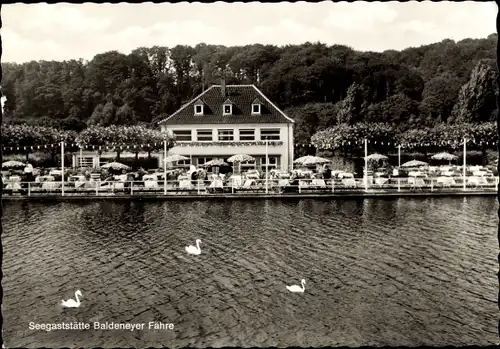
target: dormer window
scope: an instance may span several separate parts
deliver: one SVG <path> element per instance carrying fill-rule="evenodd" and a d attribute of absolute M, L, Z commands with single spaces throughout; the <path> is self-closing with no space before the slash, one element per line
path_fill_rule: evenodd
<path fill-rule="evenodd" d="M 261 103 L 259 99 L 257 97 L 252 103 L 252 114 L 255 115 L 260 115 L 261 113 Z"/>
<path fill-rule="evenodd" d="M 231 115 L 232 113 L 232 105 L 224 105 L 224 115 Z"/>
<path fill-rule="evenodd" d="M 200 100 L 198 100 L 194 105 L 194 114 L 197 115 L 203 115 L 204 111 L 204 103 Z"/>
<path fill-rule="evenodd" d="M 233 103 L 228 99 L 224 102 L 223 107 L 223 115 L 232 115 L 233 109 L 232 111 Z"/>

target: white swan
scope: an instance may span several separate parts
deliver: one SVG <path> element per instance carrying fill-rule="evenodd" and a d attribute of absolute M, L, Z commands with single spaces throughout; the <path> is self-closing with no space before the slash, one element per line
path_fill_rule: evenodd
<path fill-rule="evenodd" d="M 303 293 L 305 290 L 305 279 L 302 279 L 301 282 L 302 287 L 297 285 L 287 286 L 286 287 L 290 292 L 299 293 Z"/>
<path fill-rule="evenodd" d="M 201 242 L 200 238 L 199 240 L 198 238 L 196 241 L 196 246 L 191 245 L 185 247 L 187 253 L 190 254 L 198 255 L 201 254 L 201 250 L 199 245 Z"/>
<path fill-rule="evenodd" d="M 80 306 L 80 299 L 77 297 L 83 297 L 81 291 L 79 290 L 78 289 L 75 293 L 75 295 L 76 301 L 72 299 L 66 300 L 67 301 L 62 300 L 61 303 L 61 304 L 63 307 L 76 308 Z"/>

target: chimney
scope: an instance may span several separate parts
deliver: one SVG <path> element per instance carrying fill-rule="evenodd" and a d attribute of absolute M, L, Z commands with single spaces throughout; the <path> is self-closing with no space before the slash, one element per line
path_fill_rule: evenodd
<path fill-rule="evenodd" d="M 225 97 L 226 97 L 226 85 L 225 78 L 224 76 L 221 80 L 221 86 L 222 96 Z"/>

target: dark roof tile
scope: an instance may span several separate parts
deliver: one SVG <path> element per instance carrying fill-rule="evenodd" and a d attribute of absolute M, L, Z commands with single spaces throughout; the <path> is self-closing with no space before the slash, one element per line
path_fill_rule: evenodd
<path fill-rule="evenodd" d="M 294 123 L 293 119 L 289 118 L 280 110 L 259 90 L 253 85 L 226 85 L 226 95 L 222 95 L 222 89 L 220 85 L 213 85 L 203 93 L 187 103 L 177 111 L 167 118 L 161 121 L 160 124 L 173 125 L 200 124 L 220 124 L 243 123 Z M 223 115 L 222 106 L 228 98 L 233 104 L 233 115 Z M 205 108 L 203 115 L 194 115 L 194 105 L 201 99 L 208 108 Z M 261 114 L 252 114 L 252 105 L 257 100 L 261 106 Z"/>

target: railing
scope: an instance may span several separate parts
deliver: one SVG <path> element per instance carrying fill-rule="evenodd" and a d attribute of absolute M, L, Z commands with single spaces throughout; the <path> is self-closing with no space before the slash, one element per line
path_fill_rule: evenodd
<path fill-rule="evenodd" d="M 498 191 L 499 177 L 467 177 L 464 187 L 463 177 L 409 178 L 378 178 L 365 185 L 364 179 L 302 179 L 289 180 L 285 179 L 246 179 L 241 180 L 231 179 L 225 181 L 215 180 L 179 180 L 165 181 L 161 180 L 133 181 L 120 182 L 116 181 L 108 181 L 64 182 L 64 189 L 61 181 L 35 183 L 37 182 L 7 182 L 3 184 L 3 196 L 10 196 L 94 196 L 123 195 L 139 196 L 144 195 L 197 195 L 228 194 L 241 195 L 249 193 L 272 194 L 297 194 L 366 193 L 451 192 L 475 191 L 490 192 Z"/>

